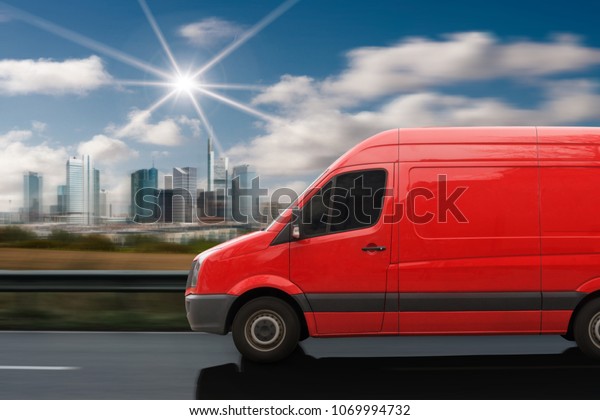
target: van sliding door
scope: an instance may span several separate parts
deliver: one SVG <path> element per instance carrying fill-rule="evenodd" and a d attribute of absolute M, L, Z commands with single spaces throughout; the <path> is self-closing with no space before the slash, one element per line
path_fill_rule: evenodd
<path fill-rule="evenodd" d="M 538 168 L 535 136 L 530 144 L 444 144 L 411 146 L 410 154 L 426 156 L 447 156 L 438 162 L 409 162 L 400 164 L 400 190 L 410 191 L 404 201 L 409 216 L 402 219 L 400 226 L 399 303 L 399 328 L 401 334 L 500 333 L 536 333 L 540 331 L 541 309 L 541 290 Z"/>

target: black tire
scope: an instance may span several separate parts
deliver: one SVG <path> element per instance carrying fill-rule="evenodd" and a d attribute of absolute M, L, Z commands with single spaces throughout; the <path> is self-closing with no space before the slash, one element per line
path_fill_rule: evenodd
<path fill-rule="evenodd" d="M 574 327 L 574 335 L 576 343 L 582 352 L 588 356 L 593 358 L 600 359 L 600 299 L 596 299 L 587 303 L 579 312 L 576 317 Z"/>
<path fill-rule="evenodd" d="M 261 297 L 250 301 L 240 308 L 235 317 L 232 324 L 232 334 L 234 342 L 238 350 L 243 356 L 252 361 L 261 363 L 274 362 L 284 359 L 292 353 L 298 344 L 300 333 L 300 323 L 297 315 L 291 306 L 282 300 L 274 297 Z"/>

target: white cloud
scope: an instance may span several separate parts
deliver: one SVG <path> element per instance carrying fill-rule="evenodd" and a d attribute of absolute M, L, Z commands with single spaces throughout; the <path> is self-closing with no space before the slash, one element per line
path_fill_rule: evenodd
<path fill-rule="evenodd" d="M 130 201 L 130 175 L 133 170 L 138 169 L 132 162 L 139 157 L 139 152 L 128 146 L 124 141 L 101 134 L 93 136 L 90 140 L 79 143 L 77 149 L 77 153 L 81 155 L 91 155 L 95 168 L 100 170 L 100 182 L 101 188 L 107 189 L 109 193 L 109 201 L 112 206 L 114 216 L 118 214 L 124 215 L 128 213 Z"/>
<path fill-rule="evenodd" d="M 161 151 L 155 150 L 151 152 L 151 156 L 154 158 L 159 158 L 168 157 L 170 156 L 170 152 L 168 151 Z"/>
<path fill-rule="evenodd" d="M 30 138 L 33 134 L 31 130 L 12 130 L 4 134 L 0 134 L 0 146 L 5 146 L 11 143 L 16 142 L 21 142 L 26 140 Z"/>
<path fill-rule="evenodd" d="M 292 106 L 299 101 L 305 101 L 317 95 L 317 87 L 314 79 L 306 76 L 298 76 L 284 75 L 278 83 L 267 88 L 253 99 L 252 103 L 256 105 L 265 104 L 276 104 L 285 107 Z"/>
<path fill-rule="evenodd" d="M 582 79 L 556 79 L 562 73 L 580 71 L 600 63 L 600 50 L 581 45 L 579 39 L 570 35 L 560 35 L 547 42 L 520 40 L 503 43 L 490 34 L 475 32 L 449 35 L 441 41 L 419 38 L 410 38 L 388 47 L 359 48 L 348 53 L 348 66 L 340 72 L 322 80 L 316 80 L 306 76 L 283 76 L 280 81 L 254 97 L 253 105 L 271 105 L 278 114 L 279 121 L 264 124 L 265 132 L 245 144 L 235 146 L 225 153 L 234 161 L 255 164 L 261 175 L 277 179 L 284 177 L 314 176 L 356 143 L 373 134 L 394 127 L 500 125 L 562 125 L 599 120 L 600 92 L 598 81 Z M 539 88 L 543 94 L 538 103 L 527 107 L 512 103 L 501 96 L 477 97 L 445 93 L 438 88 L 453 84 L 499 80 L 508 79 L 519 82 L 528 81 L 528 89 Z"/>
<path fill-rule="evenodd" d="M 81 142 L 78 146 L 78 154 L 83 155 L 89 155 L 97 162 L 101 162 L 104 164 L 112 164 L 126 160 L 127 160 L 139 157 L 139 152 L 130 148 L 127 144 L 120 140 L 116 139 L 101 134 L 99 135 L 95 135 L 90 141 Z"/>
<path fill-rule="evenodd" d="M 5 59 L 0 61 L 0 94 L 9 95 L 46 94 L 50 95 L 83 94 L 101 87 L 110 81 L 111 77 L 104 68 L 102 61 L 99 57 L 93 55 L 83 59 L 69 59 L 61 62 L 45 59 L 31 60 L 33 59 L 17 60 Z"/>
<path fill-rule="evenodd" d="M 0 135 L 0 144 L 2 148 L 0 155 L 0 179 L 2 179 L 2 189 L 0 193 L 0 211 L 9 211 L 8 202 L 11 201 L 10 209 L 15 212 L 23 203 L 23 175 L 25 171 L 39 172 L 44 178 L 44 203 L 45 207 L 56 203 L 56 186 L 65 182 L 65 164 L 70 152 L 64 147 L 54 147 L 45 141 L 34 143 L 36 133 L 32 130 L 13 130 Z"/>
<path fill-rule="evenodd" d="M 69 156 L 88 154 L 92 156 L 95 168 L 100 169 L 100 187 L 108 189 L 114 214 L 128 212 L 130 181 L 129 172 L 131 168 L 125 162 L 138 157 L 138 152 L 130 148 L 123 141 L 100 134 L 73 147 L 60 146 L 49 140 L 36 128 L 46 124 L 33 122 L 31 129 L 16 129 L 0 134 L 0 179 L 2 179 L 2 188 L 0 192 L 0 211 L 8 211 L 10 202 L 10 210 L 17 211 L 23 204 L 23 175 L 25 171 L 37 172 L 44 177 L 44 206 L 46 211 L 57 202 L 57 186 L 66 183 L 66 162 Z"/>
<path fill-rule="evenodd" d="M 575 37 L 563 35 L 556 37 L 548 42 L 538 42 L 523 40 L 503 43 L 491 34 L 483 32 L 467 32 L 447 35 L 440 40 L 424 38 L 407 38 L 390 47 L 365 47 L 355 49 L 347 53 L 349 67 L 339 75 L 329 78 L 323 85 L 324 91 L 353 99 L 370 99 L 385 95 L 427 87 L 479 80 L 548 75 L 580 70 L 600 63 L 600 49 L 582 46 Z"/>
<path fill-rule="evenodd" d="M 185 137 L 182 129 L 187 128 L 193 138 L 200 136 L 201 128 L 201 124 L 199 120 L 184 116 L 180 116 L 176 118 L 166 118 L 156 123 L 151 122 L 151 113 L 145 110 L 136 110 L 131 111 L 128 115 L 128 122 L 124 125 L 120 127 L 113 125 L 107 126 L 107 132 L 119 138 L 128 138 L 136 140 L 142 143 L 152 144 L 162 146 L 176 146 L 181 144 Z"/>
<path fill-rule="evenodd" d="M 176 120 L 172 118 L 167 118 L 157 123 L 150 123 L 151 113 L 143 110 L 132 110 L 128 116 L 128 123 L 121 127 L 109 126 L 107 131 L 117 137 L 134 139 L 140 142 L 145 143 L 164 146 L 175 146 L 183 143 L 183 137 L 180 126 Z M 192 120 L 186 119 L 183 122 L 180 117 L 179 121 L 189 126 Z"/>
<path fill-rule="evenodd" d="M 47 128 L 47 124 L 46 123 L 34 120 L 34 121 L 31 122 L 33 131 L 34 131 L 39 134 L 43 133 Z"/>
<path fill-rule="evenodd" d="M 188 116 L 181 115 L 177 120 L 178 123 L 184 126 L 187 126 L 191 131 L 193 136 L 195 137 L 199 137 L 201 132 L 201 124 L 200 120 L 187 117 Z"/>
<path fill-rule="evenodd" d="M 185 25 L 179 28 L 179 34 L 186 39 L 192 44 L 204 47 L 207 47 L 233 38 L 243 31 L 243 27 L 233 22 L 213 17 Z"/>
<path fill-rule="evenodd" d="M 260 175 L 275 176 L 287 176 L 313 174 L 322 170 L 352 146 L 367 137 L 383 130 L 396 127 L 442 126 L 521 125 L 558 125 L 571 124 L 599 117 L 600 95 L 596 84 L 585 80 L 565 81 L 548 86 L 545 99 L 535 108 L 519 107 L 497 98 L 474 98 L 458 95 L 449 95 L 436 92 L 425 92 L 400 95 L 373 110 L 353 112 L 332 108 L 325 110 L 321 105 L 314 108 L 304 107 L 302 112 L 297 111 L 304 105 L 299 103 L 297 109 L 286 114 L 284 123 L 267 125 L 267 133 L 253 139 L 250 143 L 236 146 L 225 153 L 234 160 L 252 163 L 258 166 Z"/>

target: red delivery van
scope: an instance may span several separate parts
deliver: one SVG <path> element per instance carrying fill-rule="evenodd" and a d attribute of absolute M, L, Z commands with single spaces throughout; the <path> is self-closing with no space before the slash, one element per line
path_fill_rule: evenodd
<path fill-rule="evenodd" d="M 192 330 L 221 334 L 231 331 L 238 350 L 250 360 L 268 362 L 285 358 L 305 337 L 486 334 L 559 334 L 573 341 L 589 356 L 600 358 L 600 128 L 550 127 L 480 127 L 396 129 L 380 133 L 355 146 L 329 167 L 297 201 L 266 229 L 226 242 L 196 256 L 186 286 L 186 313 Z"/>

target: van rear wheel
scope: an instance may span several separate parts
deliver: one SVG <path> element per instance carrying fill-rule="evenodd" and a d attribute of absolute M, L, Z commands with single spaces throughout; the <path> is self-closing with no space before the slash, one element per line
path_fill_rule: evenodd
<path fill-rule="evenodd" d="M 232 334 L 234 342 L 238 350 L 244 357 L 256 362 L 273 362 L 281 360 L 290 355 L 297 346 L 300 336 L 300 323 L 298 317 L 292 307 L 281 299 L 270 297 L 261 297 L 250 301 L 240 308 L 234 319 L 232 325 Z"/>
<path fill-rule="evenodd" d="M 574 332 L 575 341 L 583 353 L 593 358 L 600 359 L 600 299 L 596 299 L 587 303 L 580 311 L 575 319 Z"/>

